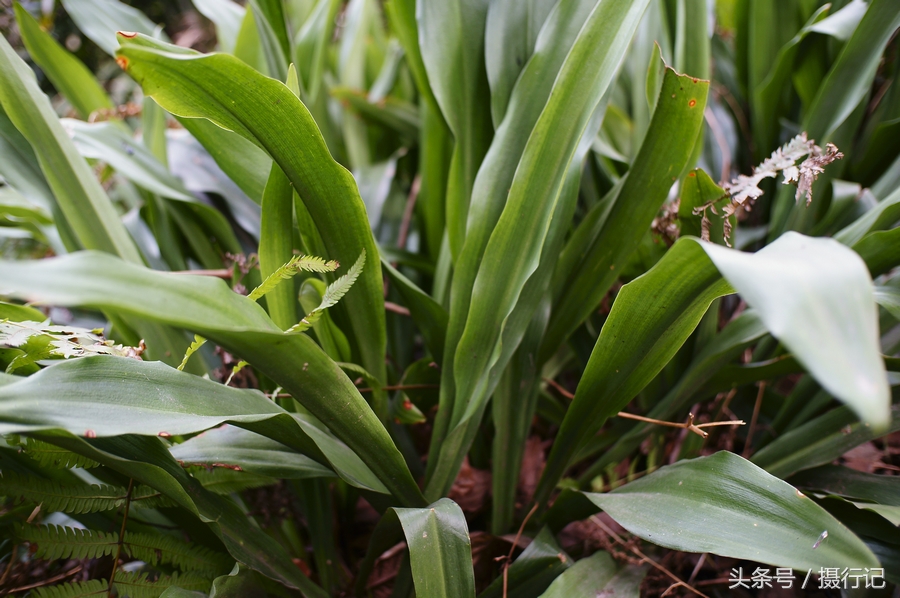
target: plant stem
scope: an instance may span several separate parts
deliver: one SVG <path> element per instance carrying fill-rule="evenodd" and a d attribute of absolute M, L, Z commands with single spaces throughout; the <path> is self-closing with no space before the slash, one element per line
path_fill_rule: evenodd
<path fill-rule="evenodd" d="M 108 598 L 112 598 L 112 593 L 114 585 L 115 576 L 124 542 L 124 538 L 129 511 L 134 483 L 134 479 L 129 479 L 129 483 L 126 495 L 126 501 L 124 509 L 123 518 L 117 545 L 117 549 L 110 576 L 107 594 Z"/>

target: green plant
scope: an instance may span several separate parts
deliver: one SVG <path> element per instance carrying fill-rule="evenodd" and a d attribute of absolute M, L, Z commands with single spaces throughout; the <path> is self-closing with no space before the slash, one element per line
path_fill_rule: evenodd
<path fill-rule="evenodd" d="M 705 0 L 391 0 L 193 1 L 215 27 L 220 53 L 205 53 L 171 44 L 143 14 L 114 0 L 64 0 L 63 7 L 84 35 L 116 60 L 105 86 L 18 3 L 14 11 L 24 46 L 44 78 L 39 81 L 5 38 L 0 45 L 0 230 L 55 257 L 0 260 L 0 433 L 12 435 L 0 451 L 9 573 L 29 543 L 36 559 L 110 559 L 111 576 L 40 589 L 44 596 L 119 595 L 366 595 L 379 557 L 406 541 L 392 592 L 406 596 L 556 596 L 639 591 L 648 567 L 622 564 L 617 540 L 646 561 L 664 549 L 719 555 L 722 571 L 742 560 L 793 570 L 878 569 L 896 584 L 900 537 L 883 526 L 896 519 L 898 478 L 831 466 L 850 449 L 875 441 L 890 455 L 889 434 L 900 429 L 897 399 L 900 238 L 900 93 L 897 89 L 899 7 L 895 1 L 719 0 L 713 32 Z M 474 570 L 470 526 L 498 541 L 517 530 L 532 541 L 513 561 L 519 538 L 484 572 Z M 605 551 L 568 554 L 559 544 L 561 529 L 580 519 L 604 529 Z M 474 469 L 491 470 L 491 498 L 465 503 L 464 478 Z M 63 511 L 89 530 L 35 525 L 49 511 Z M 356 538 L 360 498 L 379 513 L 377 526 Z M 595 514 L 601 510 L 647 545 L 627 544 Z M 78 118 L 61 118 L 42 89 L 53 87 Z M 204 548 L 190 554 L 162 529 L 175 529 Z M 69 307 L 73 321 L 51 324 L 63 315 L 34 306 Z M 139 572 L 115 572 L 127 558 L 145 563 Z M 142 520 L 127 515 L 139 498 L 148 500 Z"/>

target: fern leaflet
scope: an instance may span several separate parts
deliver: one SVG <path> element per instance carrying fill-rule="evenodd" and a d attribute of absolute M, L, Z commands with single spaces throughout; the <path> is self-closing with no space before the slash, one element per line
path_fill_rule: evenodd
<path fill-rule="evenodd" d="M 257 300 L 273 290 L 284 280 L 291 278 L 301 271 L 325 273 L 334 271 L 339 267 L 339 263 L 335 260 L 327 261 L 320 257 L 300 255 L 294 257 L 267 277 L 262 283 L 247 296 L 251 299 Z"/>
<path fill-rule="evenodd" d="M 101 596 L 106 596 L 108 592 L 108 582 L 105 580 L 91 580 L 83 582 L 75 582 L 43 587 L 36 589 L 34 594 L 36 598 L 85 598 Z"/>
<path fill-rule="evenodd" d="M 64 485 L 53 481 L 23 476 L 10 472 L 3 472 L 0 482 L 0 495 L 24 500 L 30 503 L 41 504 L 45 512 L 61 511 L 67 513 L 80 514 L 107 511 L 117 509 L 125 504 L 127 491 L 122 487 L 104 484 L 100 485 L 83 483 Z M 154 508 L 161 506 L 170 506 L 175 503 L 150 487 L 139 485 L 133 490 L 132 507 Z"/>
<path fill-rule="evenodd" d="M 200 336 L 195 334 L 194 340 L 187 349 L 182 361 L 176 369 L 182 371 L 187 364 L 191 356 L 197 351 L 206 343 L 206 339 Z"/>
<path fill-rule="evenodd" d="M 163 591 L 169 587 L 176 586 L 186 590 L 208 592 L 211 585 L 211 580 L 197 575 L 189 574 L 167 576 L 163 575 L 154 580 L 149 579 L 149 574 L 145 572 L 117 572 L 114 584 L 119 596 L 126 596 L 130 598 L 158 598 Z"/>
<path fill-rule="evenodd" d="M 128 555 L 135 559 L 143 561 L 155 566 L 160 563 L 168 563 L 183 571 L 191 571 L 203 576 L 213 577 L 221 574 L 229 569 L 233 562 L 230 558 L 203 547 L 190 544 L 172 536 L 157 534 L 135 533 L 128 532 L 125 536 L 124 547 Z"/>
<path fill-rule="evenodd" d="M 43 466 L 59 469 L 69 469 L 77 467 L 87 469 L 100 465 L 94 460 L 43 441 L 31 438 L 19 439 L 8 438 L 9 444 L 19 446 L 28 457 Z"/>
<path fill-rule="evenodd" d="M 118 534 L 54 525 L 27 525 L 16 528 L 16 536 L 21 540 L 29 542 L 34 548 L 36 557 L 44 560 L 69 559 L 92 559 L 111 555 L 117 546 Z"/>
<path fill-rule="evenodd" d="M 337 279 L 327 287 L 319 305 L 314 309 L 296 325 L 287 330 L 287 332 L 302 332 L 312 327 L 321 316 L 322 312 L 326 309 L 333 306 L 347 293 L 358 278 L 364 267 L 366 259 L 366 253 L 364 249 L 359 257 L 347 273 Z"/>

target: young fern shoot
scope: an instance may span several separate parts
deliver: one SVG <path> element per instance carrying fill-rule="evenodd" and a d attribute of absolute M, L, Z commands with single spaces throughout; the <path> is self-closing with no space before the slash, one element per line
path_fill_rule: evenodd
<path fill-rule="evenodd" d="M 266 278 L 261 284 L 248 295 L 249 299 L 257 300 L 273 290 L 283 281 L 291 278 L 302 271 L 322 273 L 331 272 L 337 269 L 341 265 L 335 260 L 326 261 L 324 258 L 314 256 L 300 255 L 293 258 Z"/>
<path fill-rule="evenodd" d="M 257 300 L 273 290 L 282 282 L 291 278 L 302 271 L 319 273 L 332 272 L 340 266 L 339 262 L 335 260 L 326 260 L 320 257 L 305 255 L 299 255 L 294 257 L 270 275 L 247 296 L 251 299 Z M 181 363 L 176 369 L 183 370 L 192 355 L 205 344 L 206 339 L 196 334 L 195 339 L 188 348 Z M 226 385 L 239 370 L 237 367 L 230 376 Z"/>
<path fill-rule="evenodd" d="M 302 332 L 307 330 L 314 325 L 321 315 L 324 310 L 336 304 L 350 289 L 361 273 L 365 264 L 366 256 L 365 249 L 363 251 L 348 272 L 336 280 L 327 287 L 323 296 L 321 303 L 308 314 L 297 324 L 286 331 L 287 333 Z"/>

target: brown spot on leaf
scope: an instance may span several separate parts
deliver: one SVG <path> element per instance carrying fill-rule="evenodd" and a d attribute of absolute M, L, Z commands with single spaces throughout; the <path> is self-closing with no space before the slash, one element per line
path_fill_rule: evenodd
<path fill-rule="evenodd" d="M 690 171 L 688 175 L 690 177 L 696 177 L 696 173 L 694 171 Z"/>
<path fill-rule="evenodd" d="M 127 38 L 133 38 L 137 37 L 138 34 L 136 32 L 126 31 L 120 31 L 116 32 L 121 36 Z"/>
<path fill-rule="evenodd" d="M 689 103 L 689 107 L 694 107 L 696 104 L 697 103 L 695 99 L 691 99 Z"/>
<path fill-rule="evenodd" d="M 116 56 L 116 62 L 121 69 L 123 70 L 127 70 L 128 66 L 128 59 L 122 56 L 118 56 L 117 58 Z"/>

